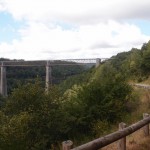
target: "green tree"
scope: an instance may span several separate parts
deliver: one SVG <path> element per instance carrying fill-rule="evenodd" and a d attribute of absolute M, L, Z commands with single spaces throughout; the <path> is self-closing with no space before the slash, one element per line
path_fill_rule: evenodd
<path fill-rule="evenodd" d="M 35 84 L 30 83 L 19 88 L 14 90 L 14 91 L 7 100 L 3 115 L 1 114 L 2 120 L 7 120 L 1 125 L 0 138 L 0 149 L 23 150 L 38 150 L 36 149 L 43 150 L 50 149 L 53 144 L 57 144 L 58 141 L 62 141 L 66 136 L 67 127 L 66 125 L 67 119 L 62 107 L 62 102 L 60 99 L 58 90 L 54 87 L 51 87 L 47 95 L 44 90 L 39 83 Z"/>
<path fill-rule="evenodd" d="M 150 66 L 150 40 L 147 44 L 143 44 L 142 51 L 143 56 L 141 68 L 144 72 L 145 74 L 149 74 Z"/>
<path fill-rule="evenodd" d="M 110 64 L 106 64 L 104 65 L 98 69 L 94 76 L 92 81 L 86 84 L 81 85 L 79 86 L 75 86 L 64 94 L 65 98 L 66 113 L 67 111 L 70 115 L 69 119 L 70 123 L 70 126 L 72 129 L 70 133 L 74 135 L 79 134 L 86 134 L 90 132 L 92 128 L 94 122 L 98 120 L 113 123 L 122 118 L 122 115 L 125 114 L 126 110 L 126 105 L 130 98 L 131 91 L 131 87 L 127 84 L 125 79 L 123 75 L 118 73 Z"/>

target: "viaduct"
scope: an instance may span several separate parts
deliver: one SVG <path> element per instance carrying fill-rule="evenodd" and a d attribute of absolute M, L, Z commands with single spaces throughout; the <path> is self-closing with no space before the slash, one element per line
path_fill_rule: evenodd
<path fill-rule="evenodd" d="M 33 61 L 15 61 L 0 61 L 0 79 L 0 94 L 3 96 L 7 96 L 7 82 L 6 73 L 6 69 L 9 65 L 9 67 L 24 66 L 24 67 L 29 66 L 45 66 L 46 68 L 46 73 L 45 86 L 45 90 L 48 91 L 50 83 L 51 83 L 52 76 L 51 74 L 52 70 L 52 66 L 63 65 L 77 65 L 94 64 L 97 68 L 100 64 L 102 59 L 103 60 L 106 60 L 106 58 L 98 58 L 94 59 L 72 59 L 56 60 L 49 60 Z"/>

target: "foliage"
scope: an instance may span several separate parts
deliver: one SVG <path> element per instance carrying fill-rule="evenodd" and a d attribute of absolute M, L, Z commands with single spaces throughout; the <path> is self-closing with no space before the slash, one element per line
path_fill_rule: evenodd
<path fill-rule="evenodd" d="M 58 85 L 59 89 L 60 90 L 62 94 L 69 89 L 70 89 L 75 85 L 79 85 L 90 82 L 91 79 L 96 69 L 94 68 L 95 67 L 91 68 L 88 70 L 78 75 L 73 76 L 68 78 L 62 82 Z"/>
<path fill-rule="evenodd" d="M 79 133 L 81 134 L 85 134 L 90 132 L 92 128 L 93 123 L 97 120 L 104 121 L 104 120 L 108 122 L 113 123 L 120 119 L 125 112 L 126 110 L 126 104 L 129 100 L 130 98 L 131 90 L 130 86 L 126 83 L 123 77 L 119 74 L 117 72 L 110 64 L 106 64 L 101 67 L 95 74 L 95 79 L 88 83 L 89 84 L 84 84 L 79 86 L 75 86 L 70 90 L 67 91 L 64 95 L 65 100 L 66 112 L 69 112 L 70 117 L 70 126 L 72 129 L 72 134 L 75 135 Z"/>
<path fill-rule="evenodd" d="M 103 133 L 106 127 L 105 125 L 110 123 L 114 123 L 122 118 L 127 109 L 127 104 L 130 100 L 131 90 L 130 86 L 126 82 L 125 77 L 118 73 L 116 69 L 109 63 L 105 63 L 105 64 L 94 71 L 91 72 L 95 74 L 93 74 L 88 82 L 82 82 L 82 84 L 77 84 L 73 86 L 69 89 L 62 95 L 56 87 L 51 87 L 48 93 L 46 93 L 40 82 L 33 83 L 29 83 L 25 85 L 21 86 L 13 91 L 11 95 L 7 98 L 6 103 L 0 113 L 0 120 L 1 118 L 0 127 L 0 148 L 6 150 L 10 149 L 13 150 L 23 150 L 32 149 L 30 150 L 45 149 L 43 150 L 49 149 L 53 147 L 60 141 L 62 141 L 68 138 L 70 139 L 82 136 L 94 135 L 99 126 L 103 127 L 99 133 Z"/>
<path fill-rule="evenodd" d="M 66 135 L 66 130 L 65 121 L 66 120 L 65 113 L 62 108 L 61 103 L 62 103 L 59 99 L 59 95 L 56 88 L 52 87 L 47 95 L 42 87 L 41 89 L 40 83 L 36 84 L 28 84 L 23 86 L 18 89 L 16 89 L 8 99 L 6 103 L 6 107 L 5 107 L 3 112 L 0 113 L 1 120 L 5 120 L 0 124 L 0 144 L 1 142 L 0 148 L 6 150 L 10 149 L 13 150 L 20 150 L 20 149 L 24 150 L 31 149 L 31 150 L 38 149 L 50 149 L 51 145 L 56 143 L 59 141 L 64 139 Z"/>
<path fill-rule="evenodd" d="M 104 121 L 98 120 L 93 124 L 93 131 L 95 135 L 96 133 L 96 137 L 99 137 L 99 135 L 103 135 L 107 133 L 108 131 L 109 129 L 110 131 L 110 127 L 111 128 L 109 123 L 107 122 L 109 121 L 102 120 Z"/>
<path fill-rule="evenodd" d="M 6 98 L 1 95 L 0 96 L 0 110 L 5 104 Z"/>
<path fill-rule="evenodd" d="M 142 54 L 143 58 L 142 56 L 142 62 L 141 66 L 143 71 L 145 72 L 143 73 L 147 73 L 145 74 L 149 73 L 150 67 L 150 40 L 148 43 L 143 45 L 142 50 Z"/>
<path fill-rule="evenodd" d="M 132 48 L 131 51 L 127 52 L 120 53 L 115 56 L 113 56 L 111 60 L 109 60 L 110 62 L 113 66 L 115 68 L 120 72 L 121 72 L 127 76 L 128 78 L 136 80 L 140 82 L 146 79 L 150 74 L 150 41 L 148 43 L 144 43 L 141 49 Z"/>

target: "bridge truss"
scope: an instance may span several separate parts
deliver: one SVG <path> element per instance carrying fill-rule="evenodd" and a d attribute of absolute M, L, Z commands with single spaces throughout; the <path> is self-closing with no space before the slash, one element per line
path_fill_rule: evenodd
<path fill-rule="evenodd" d="M 7 86 L 6 71 L 6 67 L 12 67 L 23 66 L 21 67 L 30 66 L 45 66 L 46 68 L 46 77 L 45 81 L 46 85 L 46 90 L 47 92 L 49 88 L 49 84 L 52 84 L 52 67 L 55 66 L 59 66 L 64 65 L 62 66 L 77 65 L 81 65 L 92 64 L 96 66 L 97 68 L 100 65 L 101 61 L 107 60 L 107 58 L 93 58 L 91 59 L 71 59 L 53 60 L 42 60 L 26 61 L 22 60 L 6 61 L 0 61 L 0 66 L 1 70 L 0 75 L 0 94 L 4 96 L 7 96 Z"/>
<path fill-rule="evenodd" d="M 95 64 L 102 61 L 108 60 L 108 58 L 93 58 L 91 59 L 69 59 L 53 60 L 32 60 L 26 61 L 22 60 L 6 61 L 0 61 L 0 66 L 44 66 L 48 65 L 50 66 L 65 65 L 80 65 L 91 64 Z"/>

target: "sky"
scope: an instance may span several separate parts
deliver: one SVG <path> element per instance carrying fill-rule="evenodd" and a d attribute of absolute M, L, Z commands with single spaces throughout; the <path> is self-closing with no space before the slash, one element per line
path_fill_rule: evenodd
<path fill-rule="evenodd" d="M 0 57 L 14 59 L 37 60 L 60 59 L 104 58 L 109 58 L 117 53 L 131 50 L 133 48 L 141 48 L 142 45 L 150 40 L 150 0 L 79 0 L 0 0 Z"/>

